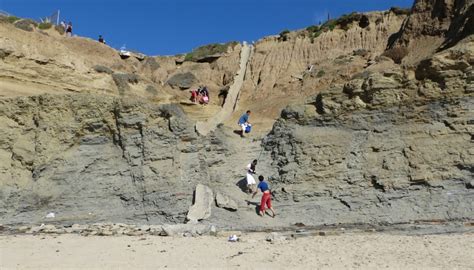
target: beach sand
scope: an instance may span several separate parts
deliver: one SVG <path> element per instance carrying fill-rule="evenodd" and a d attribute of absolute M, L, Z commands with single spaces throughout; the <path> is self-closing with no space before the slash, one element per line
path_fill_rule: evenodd
<path fill-rule="evenodd" d="M 349 233 L 331 236 L 315 236 L 269 242 L 265 240 L 267 233 L 250 233 L 241 235 L 239 242 L 228 242 L 226 236 L 178 237 L 143 236 L 132 236 L 88 237 L 73 234 L 57 235 L 0 235 L 0 269 L 182 269 L 338 269 L 466 269 L 474 269 L 474 234 L 466 234 L 410 236 L 382 233 Z"/>

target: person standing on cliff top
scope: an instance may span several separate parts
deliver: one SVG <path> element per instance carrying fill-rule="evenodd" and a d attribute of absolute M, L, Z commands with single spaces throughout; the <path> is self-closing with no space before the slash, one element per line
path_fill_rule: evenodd
<path fill-rule="evenodd" d="M 242 138 L 245 137 L 245 132 L 247 127 L 250 123 L 249 122 L 249 117 L 251 113 L 250 109 L 249 111 L 248 109 L 245 114 L 244 114 L 239 118 L 238 125 L 242 128 L 241 135 Z"/>
<path fill-rule="evenodd" d="M 66 36 L 71 37 L 72 35 L 72 22 L 69 22 L 66 27 Z"/>
<path fill-rule="evenodd" d="M 104 39 L 102 36 L 103 35 L 99 35 L 98 41 L 101 43 L 106 44 L 105 40 Z"/>
<path fill-rule="evenodd" d="M 265 213 L 265 204 L 272 213 L 272 215 L 273 219 L 276 215 L 271 203 L 271 191 L 267 182 L 264 181 L 264 178 L 261 174 L 259 177 L 259 183 L 257 187 L 257 190 L 253 193 L 252 198 L 254 198 L 257 193 L 259 188 L 261 190 L 263 194 L 261 199 L 259 215 L 263 217 Z"/>

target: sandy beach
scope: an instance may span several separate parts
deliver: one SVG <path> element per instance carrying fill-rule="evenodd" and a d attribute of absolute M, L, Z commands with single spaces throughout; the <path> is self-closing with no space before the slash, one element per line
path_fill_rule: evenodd
<path fill-rule="evenodd" d="M 139 237 L 120 236 L 108 237 L 86 237 L 72 234 L 60 235 L 18 235 L 0 236 L 0 269 L 188 269 L 311 269 L 474 269 L 474 234 L 409 236 L 377 233 L 345 234 L 334 236 L 316 236 L 270 242 L 264 240 L 268 234 L 260 233 L 242 234 L 239 242 L 228 242 L 226 237 L 203 236 L 194 238 L 149 236 Z"/>

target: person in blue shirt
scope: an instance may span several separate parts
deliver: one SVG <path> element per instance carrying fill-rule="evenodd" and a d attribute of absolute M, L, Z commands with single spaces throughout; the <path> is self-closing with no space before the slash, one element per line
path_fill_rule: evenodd
<path fill-rule="evenodd" d="M 275 217 L 276 215 L 271 203 L 271 191 L 267 182 L 264 181 L 264 177 L 261 175 L 257 178 L 259 178 L 259 183 L 257 187 L 257 189 L 253 194 L 252 198 L 254 198 L 258 191 L 259 188 L 263 194 L 261 199 L 259 215 L 263 217 L 265 212 L 265 205 L 270 209 L 272 213 L 272 217 Z"/>
<path fill-rule="evenodd" d="M 239 119 L 238 124 L 242 129 L 241 133 L 241 137 L 243 137 L 245 136 L 245 132 L 246 128 L 250 123 L 249 122 L 249 117 L 251 113 L 250 109 L 249 111 L 248 109 L 245 114 L 242 115 Z"/>

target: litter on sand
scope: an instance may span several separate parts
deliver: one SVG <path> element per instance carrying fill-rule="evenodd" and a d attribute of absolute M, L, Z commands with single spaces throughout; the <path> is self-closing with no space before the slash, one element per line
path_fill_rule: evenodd
<path fill-rule="evenodd" d="M 235 242 L 239 241 L 239 237 L 238 239 L 237 235 L 232 235 L 228 237 L 228 241 L 231 242 Z"/>

